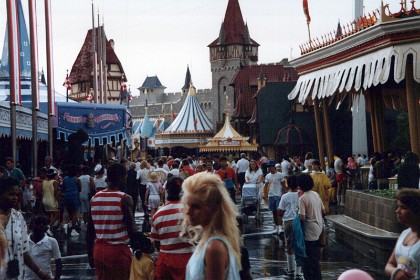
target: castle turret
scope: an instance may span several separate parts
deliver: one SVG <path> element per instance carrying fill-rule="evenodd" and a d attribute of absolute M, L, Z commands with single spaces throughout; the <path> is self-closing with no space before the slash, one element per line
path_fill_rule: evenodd
<path fill-rule="evenodd" d="M 233 88 L 229 86 L 229 83 L 242 66 L 256 65 L 258 61 L 258 50 L 259 44 L 251 38 L 247 24 L 244 22 L 238 0 L 229 0 L 224 20 L 221 25 L 218 38 L 209 45 L 211 69 L 212 73 L 212 85 L 213 103 L 216 105 L 213 114 L 213 120 L 216 128 L 222 126 L 224 121 L 223 112 L 220 108 L 225 108 L 226 95 L 228 95 L 229 99 L 235 101 Z M 233 107 L 229 113 L 233 113 Z"/>

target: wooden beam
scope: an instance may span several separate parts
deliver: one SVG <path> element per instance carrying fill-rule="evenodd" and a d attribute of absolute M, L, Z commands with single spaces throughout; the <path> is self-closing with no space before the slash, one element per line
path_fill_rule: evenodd
<path fill-rule="evenodd" d="M 413 77 L 413 60 L 408 58 L 406 68 L 406 91 L 407 97 L 408 117 L 411 147 L 411 151 L 419 155 L 420 150 L 420 146 L 419 141 L 420 141 L 419 124 L 419 107 L 420 107 L 418 95 L 419 86 L 415 81 Z"/>
<path fill-rule="evenodd" d="M 326 146 L 328 161 L 328 165 L 332 162 L 334 161 L 334 156 L 332 138 L 330 125 L 330 121 L 328 109 L 328 103 L 325 97 L 323 100 L 322 98 L 323 114 L 323 118 L 324 130 L 326 142 Z"/>
<path fill-rule="evenodd" d="M 317 140 L 318 144 L 318 149 L 319 159 L 321 163 L 321 169 L 325 171 L 325 162 L 324 157 L 325 159 L 324 148 L 324 142 L 323 138 L 322 125 L 320 115 L 319 106 L 319 102 L 316 98 L 313 101 L 314 108 L 314 112 L 316 127 Z"/>

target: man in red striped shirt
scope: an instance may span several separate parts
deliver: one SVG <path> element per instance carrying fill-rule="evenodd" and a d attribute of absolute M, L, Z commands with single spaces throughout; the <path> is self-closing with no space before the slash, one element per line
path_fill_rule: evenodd
<path fill-rule="evenodd" d="M 99 192 L 91 199 L 87 235 L 87 240 L 89 260 L 89 264 L 95 266 L 96 275 L 98 280 L 113 280 L 115 279 L 128 280 L 130 276 L 130 268 L 132 255 L 128 246 L 129 240 L 133 233 L 137 231 L 133 215 L 133 201 L 131 197 L 120 190 L 125 188 L 127 171 L 124 165 L 117 163 L 112 163 L 107 170 L 108 186 L 105 190 Z"/>
<path fill-rule="evenodd" d="M 183 219 L 182 208 L 183 210 L 183 205 L 180 201 L 180 195 L 183 179 L 179 177 L 174 177 L 170 179 L 166 185 L 167 197 L 168 203 L 163 207 L 157 211 L 152 220 L 151 239 L 155 241 L 156 248 L 161 248 L 156 262 L 155 275 L 155 279 L 185 279 L 186 266 L 194 250 L 193 246 L 185 239 L 179 236 L 181 229 L 181 223 Z"/>

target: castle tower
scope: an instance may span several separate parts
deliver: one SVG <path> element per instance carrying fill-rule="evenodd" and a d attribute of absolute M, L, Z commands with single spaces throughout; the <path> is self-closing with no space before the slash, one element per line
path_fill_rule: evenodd
<path fill-rule="evenodd" d="M 219 37 L 209 45 L 211 69 L 212 75 L 212 91 L 214 108 L 213 115 L 214 128 L 223 126 L 223 117 L 224 113 L 222 108 L 225 108 L 226 94 L 228 95 L 228 100 L 232 100 L 235 105 L 234 93 L 234 89 L 228 85 L 232 79 L 241 67 L 251 65 L 257 64 L 258 60 L 258 50 L 259 44 L 253 40 L 250 36 L 247 24 L 244 22 L 238 0 L 229 0 L 224 20 L 221 25 Z M 230 110 L 233 111 L 233 105 Z"/>

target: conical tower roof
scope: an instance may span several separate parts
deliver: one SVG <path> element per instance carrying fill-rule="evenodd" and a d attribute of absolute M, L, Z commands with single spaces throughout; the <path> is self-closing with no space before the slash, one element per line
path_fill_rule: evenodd
<path fill-rule="evenodd" d="M 19 37 L 20 45 L 19 43 L 20 61 L 20 70 L 21 80 L 31 80 L 31 62 L 30 43 L 29 39 L 28 32 L 22 7 L 21 1 L 19 0 L 18 3 L 18 17 L 19 33 Z M 8 24 L 6 24 L 6 29 L 4 41 L 3 50 L 0 67 L 0 80 L 9 80 L 10 76 L 9 71 L 9 61 L 8 38 Z"/>
<path fill-rule="evenodd" d="M 196 90 L 191 81 L 190 85 L 188 95 L 181 110 L 178 115 L 170 126 L 166 129 L 164 133 L 177 133 L 181 132 L 202 131 L 212 131 L 212 123 L 208 117 L 200 106 L 198 101 L 196 97 Z"/>

